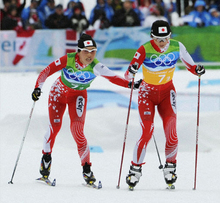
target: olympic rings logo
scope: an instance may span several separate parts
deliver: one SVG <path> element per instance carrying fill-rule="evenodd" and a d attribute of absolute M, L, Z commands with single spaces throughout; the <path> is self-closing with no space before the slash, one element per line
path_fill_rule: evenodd
<path fill-rule="evenodd" d="M 157 66 L 161 66 L 162 64 L 169 65 L 175 60 L 175 55 L 172 53 L 168 53 L 170 54 L 165 55 L 167 54 L 160 54 L 159 56 L 155 54 L 154 54 L 150 57 L 150 61 L 156 65 Z"/>
<path fill-rule="evenodd" d="M 89 72 L 85 71 L 72 72 L 69 70 L 67 70 L 67 74 L 68 74 L 70 79 L 76 80 L 82 82 L 83 82 L 91 78 L 91 76 Z"/>

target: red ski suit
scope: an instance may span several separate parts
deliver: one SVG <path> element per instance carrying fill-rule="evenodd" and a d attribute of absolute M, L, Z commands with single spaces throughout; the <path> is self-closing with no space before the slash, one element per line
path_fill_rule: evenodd
<path fill-rule="evenodd" d="M 51 153 L 54 145 L 55 139 L 58 133 L 61 128 L 63 115 L 67 105 L 70 119 L 70 129 L 73 137 L 77 145 L 79 155 L 81 159 L 81 163 L 83 166 L 86 162 L 90 165 L 90 152 L 88 144 L 84 134 L 84 125 L 86 113 L 87 99 L 87 90 L 85 89 L 81 90 L 75 89 L 77 83 L 74 83 L 72 89 L 64 84 L 61 76 L 55 82 L 51 88 L 49 95 L 48 103 L 49 115 L 49 125 L 48 130 L 44 137 L 43 154 L 47 153 Z M 69 73 L 69 79 L 73 81 L 77 79 L 77 82 L 81 81 L 80 85 L 88 84 L 84 83 L 89 77 L 91 75 L 93 80 L 97 75 L 103 76 L 111 82 L 120 86 L 127 87 L 128 89 L 128 81 L 118 76 L 112 71 L 102 64 L 96 59 L 96 63 L 94 67 L 90 68 L 86 73 L 81 70 L 87 67 L 81 63 L 77 54 L 76 53 L 75 60 L 75 67 L 77 71 L 73 73 Z M 35 88 L 42 88 L 43 84 L 47 77 L 58 71 L 66 68 L 67 64 L 67 55 L 66 55 L 48 65 L 44 70 L 40 73 L 36 82 Z"/>
<path fill-rule="evenodd" d="M 142 64 L 143 76 L 143 80 L 139 88 L 138 99 L 138 106 L 141 129 L 141 135 L 134 148 L 132 164 L 135 165 L 140 165 L 144 164 L 144 159 L 148 143 L 152 137 L 154 130 L 154 121 L 155 109 L 156 105 L 160 116 L 162 118 L 164 131 L 166 140 L 165 150 L 166 162 L 172 163 L 176 163 L 176 159 L 178 147 L 178 141 L 176 129 L 176 92 L 172 80 L 176 62 L 180 58 L 187 68 L 191 73 L 196 74 L 195 70 L 196 66 L 183 44 L 174 40 L 170 40 L 163 51 L 151 40 L 140 47 L 135 54 L 135 55 L 130 64 L 138 64 L 139 68 Z M 129 80 L 132 76 L 127 69 L 125 73 L 125 78 Z"/>

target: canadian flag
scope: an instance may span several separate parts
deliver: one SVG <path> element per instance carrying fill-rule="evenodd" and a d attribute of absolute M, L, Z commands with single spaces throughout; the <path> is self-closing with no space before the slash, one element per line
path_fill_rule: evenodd
<path fill-rule="evenodd" d="M 13 61 L 13 64 L 16 65 L 22 58 L 26 56 L 26 55 L 29 50 L 29 49 L 31 42 L 32 37 L 35 31 L 36 30 L 29 30 L 19 29 L 18 31 L 17 29 L 16 44 L 16 55 Z"/>
<path fill-rule="evenodd" d="M 159 29 L 158 27 L 159 31 L 158 29 L 159 33 L 167 33 L 167 27 L 159 27 Z"/>

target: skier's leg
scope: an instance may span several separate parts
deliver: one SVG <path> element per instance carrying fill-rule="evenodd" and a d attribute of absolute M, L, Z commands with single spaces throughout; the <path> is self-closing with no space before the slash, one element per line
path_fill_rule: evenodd
<path fill-rule="evenodd" d="M 77 145 L 78 151 L 78 153 L 80 157 L 82 166 L 86 163 L 90 164 L 90 152 L 86 137 L 85 138 L 84 131 L 84 126 L 86 113 L 87 99 L 87 92 L 85 91 L 78 91 L 74 94 L 76 95 L 71 96 L 71 101 L 68 101 L 68 108 L 70 119 L 70 129 L 74 139 Z"/>
<path fill-rule="evenodd" d="M 144 163 L 145 153 L 146 155 L 146 149 L 147 145 L 151 138 L 153 134 L 154 128 L 153 122 L 155 111 L 155 107 L 153 103 L 149 98 L 143 97 L 144 93 L 140 92 L 139 93 L 139 102 L 138 100 L 139 107 L 138 105 L 140 119 L 141 131 L 141 135 L 135 146 L 133 153 L 133 159 L 132 164 L 130 167 L 129 173 L 126 178 L 126 181 L 129 186 L 133 188 L 138 183 L 140 178 L 142 174 L 141 172 L 142 170 L 141 168 Z"/>
<path fill-rule="evenodd" d="M 87 141 L 87 140 L 84 134 L 84 126 L 86 113 L 87 99 L 87 92 L 86 90 L 84 91 L 76 91 L 79 92 L 72 96 L 70 101 L 68 101 L 69 114 L 71 123 L 70 124 L 71 134 L 72 132 L 73 137 L 76 142 L 78 150 L 78 153 L 80 157 L 82 166 L 83 166 L 83 177 L 87 184 L 93 184 L 96 180 L 91 170 L 90 153 L 89 147 Z"/>
<path fill-rule="evenodd" d="M 43 155 L 41 161 L 40 173 L 46 178 L 48 178 L 50 171 L 52 159 L 51 157 L 52 149 L 54 145 L 55 139 L 61 127 L 62 123 L 62 119 L 66 106 L 66 104 L 62 102 L 62 94 L 57 94 L 57 80 L 52 87 L 50 93 L 50 95 L 48 101 L 49 121 L 49 126 L 47 131 L 44 137 L 43 149 L 42 151 Z"/>
<path fill-rule="evenodd" d="M 63 116 L 64 113 L 66 108 L 66 103 L 62 102 L 63 98 L 62 98 L 61 94 L 58 95 L 53 87 L 51 91 L 50 90 L 50 95 L 48 101 L 49 120 L 49 124 L 47 132 L 44 137 L 44 143 L 43 150 L 43 154 L 47 153 L 51 153 L 55 140 L 56 137 L 61 128 Z"/>
<path fill-rule="evenodd" d="M 172 184 L 176 181 L 177 177 L 175 171 L 176 173 L 176 159 L 178 148 L 178 140 L 176 128 L 176 96 L 175 89 L 171 88 L 166 97 L 158 106 L 158 111 L 163 121 L 163 126 L 165 134 L 166 140 L 165 151 L 166 159 L 166 163 L 164 167 L 164 172 L 165 180 L 167 184 Z"/>
<path fill-rule="evenodd" d="M 174 89 L 171 89 L 163 100 L 158 106 L 158 111 L 161 117 L 163 122 L 163 126 L 166 139 L 165 152 L 166 158 L 166 162 L 171 163 L 176 163 L 176 159 L 178 148 L 178 140 L 176 128 L 176 94 Z"/>

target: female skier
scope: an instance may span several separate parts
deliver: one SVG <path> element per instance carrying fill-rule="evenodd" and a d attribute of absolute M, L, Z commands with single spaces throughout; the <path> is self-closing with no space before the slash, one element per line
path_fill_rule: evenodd
<path fill-rule="evenodd" d="M 132 190 L 139 181 L 142 174 L 142 166 L 144 163 L 144 159 L 146 151 L 146 148 L 153 134 L 154 128 L 155 105 L 162 119 L 166 142 L 165 148 L 166 162 L 164 168 L 164 178 L 169 187 L 177 180 L 176 172 L 176 160 L 178 145 L 178 141 L 176 129 L 176 92 L 172 80 L 177 60 L 180 59 L 189 71 L 196 75 L 201 75 L 205 73 L 205 68 L 201 65 L 196 65 L 183 44 L 180 42 L 170 39 L 171 31 L 169 24 L 165 21 L 159 20 L 153 23 L 151 29 L 151 35 L 152 39 L 139 47 L 134 56 L 127 71 L 125 73 L 125 78 L 129 80 L 142 64 L 143 76 L 143 80 L 139 87 L 138 100 L 138 108 L 139 112 L 141 129 L 142 129 L 140 137 L 135 146 L 133 153 L 133 159 L 130 168 L 129 173 L 126 178 L 126 182 Z"/>
<path fill-rule="evenodd" d="M 101 76 L 107 79 L 111 82 L 115 84 L 126 88 L 131 87 L 131 82 L 118 76 L 95 58 L 97 49 L 96 47 L 96 43 L 90 35 L 82 34 L 78 42 L 78 52 L 65 55 L 50 64 L 43 70 L 42 70 L 37 79 L 34 90 L 32 94 L 32 100 L 37 101 L 41 94 L 41 90 L 44 83 L 47 78 L 54 73 L 61 70 L 61 76 L 57 78 L 57 79 L 51 88 L 49 95 L 48 105 L 49 113 L 49 125 L 48 130 L 44 137 L 44 143 L 42 152 L 43 154 L 41 162 L 40 172 L 44 180 L 48 180 L 51 166 L 51 155 L 55 140 L 56 137 L 61 128 L 63 115 L 67 105 L 70 119 L 70 128 L 72 135 L 76 142 L 83 170 L 83 176 L 86 183 L 92 185 L 96 180 L 92 171 L 91 172 L 90 151 L 83 131 L 86 113 L 87 99 L 87 89 L 95 78 L 97 76 Z M 136 85 L 136 89 L 138 86 L 138 81 Z"/>

